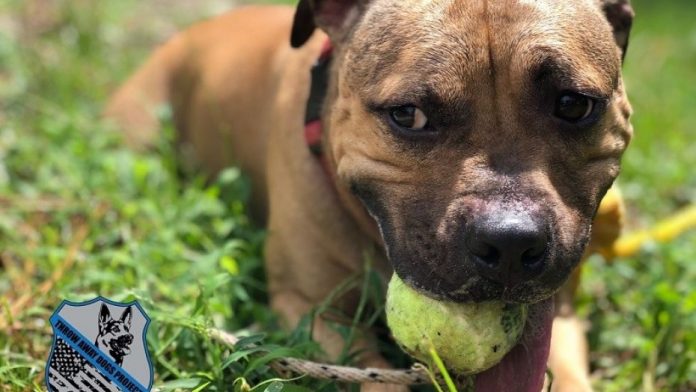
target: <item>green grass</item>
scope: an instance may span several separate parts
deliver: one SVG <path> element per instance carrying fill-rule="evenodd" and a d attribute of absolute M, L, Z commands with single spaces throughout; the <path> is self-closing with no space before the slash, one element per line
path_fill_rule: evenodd
<path fill-rule="evenodd" d="M 98 120 L 105 98 L 163 36 L 201 16 L 169 6 L 144 5 L 134 0 L 60 1 L 32 10 L 28 1 L 0 0 L 0 390 L 45 389 L 42 376 L 52 336 L 46 321 L 61 299 L 86 300 L 99 294 L 118 300 L 138 299 L 154 319 L 148 339 L 156 371 L 156 385 L 192 389 L 200 386 L 209 390 L 275 390 L 262 383 L 276 376 L 263 363 L 243 354 L 254 347 L 252 338 L 236 349 L 237 355 L 201 334 L 202 327 L 215 326 L 253 336 L 262 335 L 261 345 L 276 355 L 287 349 L 300 358 L 319 355 L 306 322 L 295 331 L 283 332 L 267 305 L 261 253 L 264 232 L 249 223 L 244 213 L 248 184 L 234 168 L 209 183 L 197 174 L 182 174 L 169 136 L 151 153 L 134 153 L 123 148 L 117 136 Z M 608 265 L 596 257 L 587 264 L 579 300 L 580 313 L 591 322 L 590 338 L 593 378 L 598 391 L 688 391 L 696 389 L 696 263 L 696 236 L 691 232 L 668 244 L 651 244 L 640 254 Z M 651 225 L 679 207 L 696 200 L 696 86 L 696 3 L 688 1 L 653 2 L 635 1 L 637 16 L 624 74 L 635 111 L 634 122 L 636 136 L 626 156 L 620 182 L 628 202 L 632 228 Z M 333 383 L 304 379 L 285 384 L 284 391 L 335 391 Z M 348 284 L 379 291 L 370 271 Z M 381 308 L 373 300 L 360 320 L 372 320 Z M 29 28 L 16 27 L 24 19 Z M 351 328 L 339 328 L 348 337 Z"/>

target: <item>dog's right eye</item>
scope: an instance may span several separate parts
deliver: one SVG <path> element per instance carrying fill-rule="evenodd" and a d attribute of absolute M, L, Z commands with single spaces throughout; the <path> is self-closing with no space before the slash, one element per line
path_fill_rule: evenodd
<path fill-rule="evenodd" d="M 428 118 L 421 109 L 411 105 L 405 105 L 403 106 L 394 107 L 389 110 L 389 116 L 392 123 L 398 127 L 410 131 L 421 131 L 426 130 L 428 123 Z"/>

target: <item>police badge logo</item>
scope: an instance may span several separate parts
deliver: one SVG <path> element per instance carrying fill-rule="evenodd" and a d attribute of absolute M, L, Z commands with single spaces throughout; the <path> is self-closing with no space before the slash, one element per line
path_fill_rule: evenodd
<path fill-rule="evenodd" d="M 49 392 L 82 391 L 99 392 L 103 391 L 146 392 L 152 388 L 153 372 L 146 341 L 146 335 L 150 320 L 138 302 L 122 303 L 114 302 L 102 297 L 98 297 L 90 301 L 79 303 L 64 300 L 50 318 L 54 334 L 53 343 L 46 367 L 46 382 Z"/>

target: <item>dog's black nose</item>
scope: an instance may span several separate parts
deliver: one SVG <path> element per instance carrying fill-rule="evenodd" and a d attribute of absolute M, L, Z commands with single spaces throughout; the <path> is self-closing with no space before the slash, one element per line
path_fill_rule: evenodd
<path fill-rule="evenodd" d="M 123 335 L 118 338 L 119 342 L 123 344 L 131 344 L 133 340 L 133 335 L 129 333 L 130 334 Z"/>
<path fill-rule="evenodd" d="M 468 224 L 466 245 L 469 253 L 482 275 L 509 287 L 530 279 L 539 274 L 544 268 L 549 232 L 539 219 L 534 219 L 530 214 L 514 211 L 483 214 Z"/>

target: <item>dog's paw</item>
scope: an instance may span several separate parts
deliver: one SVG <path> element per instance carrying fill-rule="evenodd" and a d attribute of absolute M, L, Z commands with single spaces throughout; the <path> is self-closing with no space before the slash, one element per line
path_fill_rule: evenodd
<path fill-rule="evenodd" d="M 409 392 L 409 388 L 404 385 L 392 384 L 370 383 L 361 384 L 360 392 Z"/>

